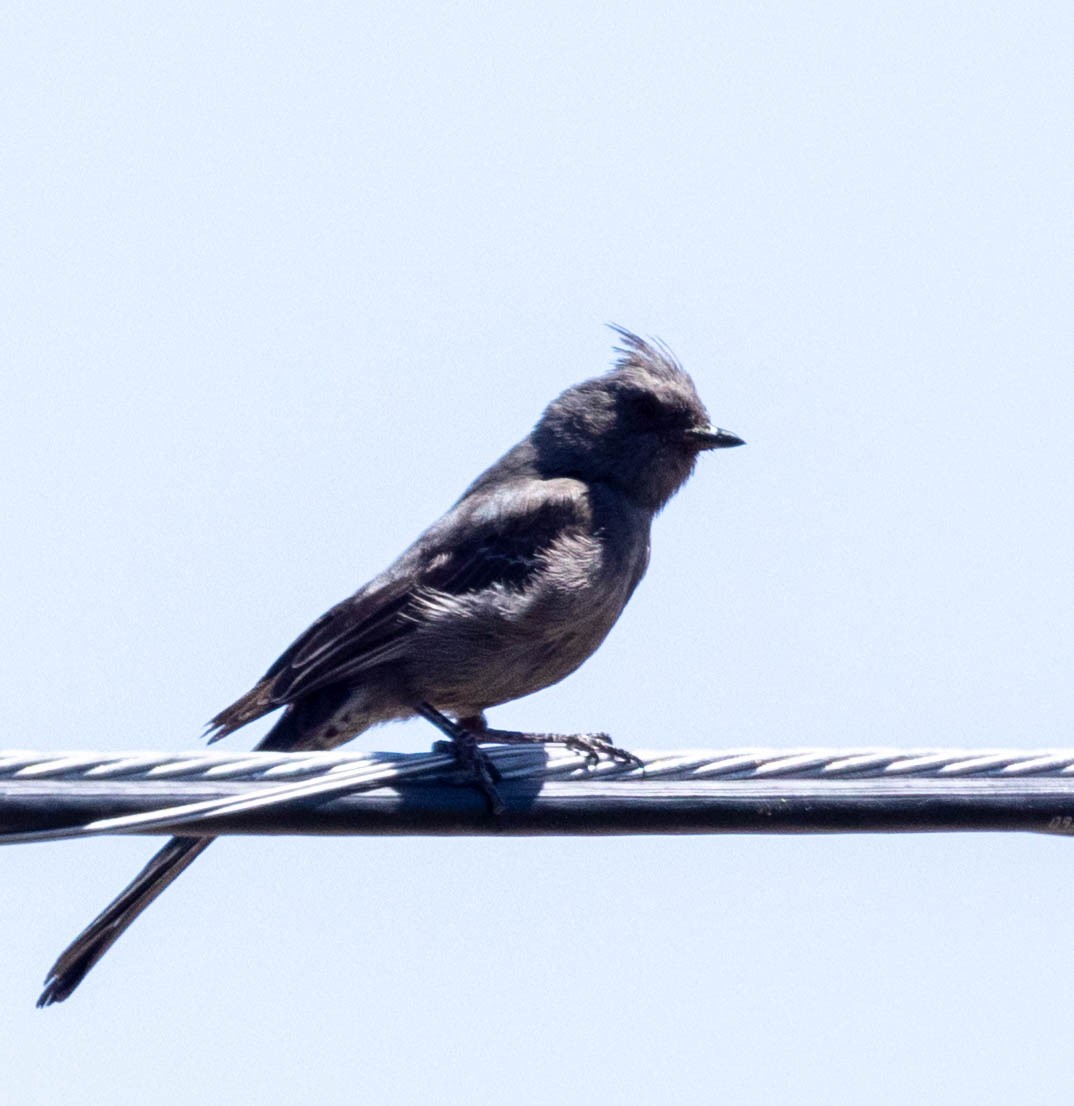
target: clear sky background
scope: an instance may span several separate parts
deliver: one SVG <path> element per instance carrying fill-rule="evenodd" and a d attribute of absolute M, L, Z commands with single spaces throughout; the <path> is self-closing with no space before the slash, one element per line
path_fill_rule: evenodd
<path fill-rule="evenodd" d="M 205 719 L 242 692 L 308 622 L 379 570 L 531 424 L 555 393 L 609 364 L 612 321 L 665 338 L 686 364 L 717 422 L 748 439 L 748 448 L 710 456 L 656 524 L 651 572 L 601 652 L 563 685 L 492 712 L 495 725 L 535 729 L 606 729 L 628 747 L 844 745 L 1073 746 L 1074 346 L 1074 15 L 1069 4 L 641 4 L 626 5 L 27 5 L 6 15 L 3 43 L 0 481 L 2 747 L 194 750 Z M 1074 841 L 1031 836 L 499 840 L 231 839 L 218 845 L 147 912 L 65 1006 L 33 1008 L 52 958 L 141 865 L 156 843 L 135 837 L 0 851 L 0 1099 L 11 1104 L 729 1102 L 1011 1103 L 1067 1091 L 1074 1026 Z M 372 732 L 367 748 L 423 749 L 437 735 L 419 722 Z"/>

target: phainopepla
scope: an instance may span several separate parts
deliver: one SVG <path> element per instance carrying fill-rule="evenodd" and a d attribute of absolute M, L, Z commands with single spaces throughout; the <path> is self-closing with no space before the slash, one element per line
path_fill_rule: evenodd
<path fill-rule="evenodd" d="M 422 714 L 453 739 L 456 755 L 498 809 L 493 774 L 476 743 L 559 739 L 589 753 L 633 759 L 599 735 L 529 735 L 487 728 L 484 710 L 554 684 L 579 667 L 603 641 L 648 567 L 651 520 L 691 474 L 699 452 L 744 444 L 737 436 L 713 427 L 691 380 L 665 345 L 614 327 L 622 343 L 612 370 L 568 389 L 549 405 L 531 433 L 473 482 L 460 499 L 385 571 L 322 616 L 288 648 L 251 690 L 211 719 L 213 741 L 282 706 L 284 711 L 257 748 L 265 750 L 331 749 L 380 722 Z M 48 975 L 38 1006 L 64 1001 L 138 914 L 212 842 L 211 837 L 175 837 L 61 955 Z"/>

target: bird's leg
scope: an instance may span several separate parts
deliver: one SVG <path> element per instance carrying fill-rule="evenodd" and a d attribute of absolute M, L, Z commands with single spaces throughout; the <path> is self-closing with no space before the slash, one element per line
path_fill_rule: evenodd
<path fill-rule="evenodd" d="M 422 702 L 416 708 L 417 712 L 429 721 L 450 739 L 451 749 L 459 766 L 470 780 L 474 782 L 484 795 L 493 814 L 502 814 L 506 808 L 495 786 L 501 775 L 491 760 L 479 747 L 478 742 L 482 740 L 486 725 L 482 715 L 453 721 L 428 703 Z"/>
<path fill-rule="evenodd" d="M 614 760 L 635 767 L 644 767 L 644 762 L 634 754 L 613 744 L 606 733 L 563 734 L 547 733 L 531 733 L 494 729 L 487 726 L 483 717 L 479 715 L 482 726 L 477 731 L 481 741 L 508 744 L 543 744 L 560 743 L 571 749 L 584 753 L 588 767 L 596 765 L 601 755 L 609 756 Z"/>

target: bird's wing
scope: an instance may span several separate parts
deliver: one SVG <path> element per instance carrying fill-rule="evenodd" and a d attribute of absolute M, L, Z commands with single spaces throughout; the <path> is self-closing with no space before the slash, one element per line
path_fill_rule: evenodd
<path fill-rule="evenodd" d="M 541 568 L 541 554 L 561 536 L 589 520 L 590 505 L 584 484 L 570 479 L 547 480 L 527 479 L 463 500 L 416 541 L 389 570 L 327 612 L 294 641 L 250 692 L 210 721 L 211 740 L 216 740 L 265 713 L 327 686 L 355 681 L 368 669 L 402 657 L 421 619 L 415 608 L 432 593 L 461 595 L 493 588 L 524 590 Z"/>

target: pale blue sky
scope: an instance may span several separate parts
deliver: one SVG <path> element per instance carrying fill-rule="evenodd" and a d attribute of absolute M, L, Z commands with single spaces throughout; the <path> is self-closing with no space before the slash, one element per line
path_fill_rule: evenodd
<path fill-rule="evenodd" d="M 194 749 L 204 720 L 246 688 L 309 621 L 380 569 L 530 425 L 553 394 L 609 363 L 609 320 L 665 338 L 690 369 L 716 421 L 748 439 L 748 449 L 710 456 L 656 525 L 651 572 L 601 653 L 562 685 L 494 712 L 494 723 L 528 729 L 606 729 L 628 747 L 836 744 L 1072 746 L 1074 291 L 1073 16 L 1070 5 L 662 4 L 629 5 L 93 5 L 30 5 L 8 15 L 0 51 L 3 112 L 0 481 L 2 747 Z M 41 1013 L 32 1006 L 51 960 L 153 851 L 148 839 L 106 840 L 0 851 L 0 1034 L 7 1049 L 2 1092 L 11 1103 L 421 1103 L 1004 1102 L 1034 1100 L 1069 1088 L 1074 843 L 1045 837 L 678 838 L 595 840 L 229 840 L 210 852 L 136 924 L 68 1004 Z M 418 749 L 436 736 L 418 722 L 369 734 L 366 747 Z"/>

